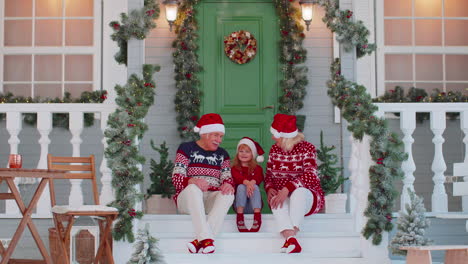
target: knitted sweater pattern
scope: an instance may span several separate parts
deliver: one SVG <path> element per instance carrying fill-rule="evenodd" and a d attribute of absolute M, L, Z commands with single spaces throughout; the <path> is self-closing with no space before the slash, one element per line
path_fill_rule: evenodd
<path fill-rule="evenodd" d="M 267 192 L 272 188 L 279 191 L 286 186 L 291 194 L 296 188 L 302 187 L 309 189 L 312 193 L 314 197 L 314 201 L 311 209 L 306 215 L 318 212 L 324 205 L 324 194 L 317 173 L 316 150 L 314 145 L 306 141 L 303 141 L 296 144 L 292 150 L 288 152 L 282 150 L 279 146 L 273 145 L 270 150 L 265 179 L 265 188 Z"/>
<path fill-rule="evenodd" d="M 201 178 L 206 180 L 209 185 L 208 191 L 219 191 L 221 184 L 228 183 L 233 185 L 233 179 L 231 175 L 230 162 L 229 154 L 222 148 L 219 148 L 215 151 L 207 151 L 203 149 L 194 142 L 187 142 L 180 145 L 177 151 L 175 161 L 175 165 L 172 176 L 172 182 L 176 190 L 174 197 L 174 199 L 177 203 L 177 198 L 180 193 L 188 184 L 189 178 Z"/>

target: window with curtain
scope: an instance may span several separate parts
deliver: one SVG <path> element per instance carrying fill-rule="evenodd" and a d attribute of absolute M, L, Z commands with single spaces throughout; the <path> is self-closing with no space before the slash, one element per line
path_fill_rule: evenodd
<path fill-rule="evenodd" d="M 100 71 L 100 19 L 95 15 L 100 13 L 94 0 L 0 0 L 3 7 L 3 18 L 0 22 L 0 30 L 3 26 L 3 34 L 0 38 L 1 52 L 0 65 L 1 73 L 0 92 L 10 92 L 18 96 L 62 97 L 65 92 L 70 92 L 73 97 L 78 97 L 84 91 L 90 91 L 99 89 Z"/>
<path fill-rule="evenodd" d="M 377 28 L 378 58 L 377 62 L 378 82 L 378 94 L 382 94 L 386 91 L 400 86 L 406 89 L 413 87 L 426 89 L 429 94 L 435 87 L 443 91 L 460 91 L 464 93 L 468 93 L 468 75 L 466 71 L 468 67 L 468 0 L 377 0 Z"/>

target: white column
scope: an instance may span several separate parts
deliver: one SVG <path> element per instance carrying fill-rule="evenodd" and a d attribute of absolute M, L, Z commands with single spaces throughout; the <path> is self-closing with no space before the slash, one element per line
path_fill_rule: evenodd
<path fill-rule="evenodd" d="M 403 172 L 404 170 L 403 188 L 401 196 L 401 200 L 400 209 L 405 211 L 405 204 L 410 204 L 410 199 L 409 195 L 408 190 L 414 191 L 414 184 L 415 178 L 413 174 L 416 168 L 412 153 L 412 145 L 414 141 L 412 135 L 415 129 L 416 125 L 416 121 L 415 117 L 416 115 L 415 111 L 404 111 L 401 113 L 400 126 L 402 131 L 404 135 L 403 139 L 405 152 L 408 153 L 408 159 L 401 164 Z"/>
<path fill-rule="evenodd" d="M 433 162 L 431 168 L 434 173 L 433 180 L 434 184 L 434 188 L 432 196 L 432 212 L 448 212 L 448 200 L 446 192 L 444 185 L 445 179 L 444 173 L 447 167 L 443 155 L 443 149 L 442 147 L 445 140 L 442 135 L 446 127 L 446 119 L 444 111 L 432 111 L 431 114 L 430 126 L 432 131 L 434 135 L 432 142 L 434 143 L 434 148 L 435 150 Z"/>
<path fill-rule="evenodd" d="M 10 135 L 8 142 L 10 146 L 10 154 L 18 154 L 18 146 L 20 142 L 18 136 L 22 128 L 22 113 L 18 112 L 7 112 L 6 128 Z M 6 200 L 6 204 L 5 213 L 6 215 L 19 216 L 20 214 L 19 208 L 14 200 Z M 17 188 L 18 187 L 19 179 L 20 178 L 16 178 L 14 182 Z"/>
<path fill-rule="evenodd" d="M 38 169 L 47 169 L 47 161 L 48 149 L 50 142 L 49 135 L 52 130 L 52 112 L 37 112 L 37 128 L 41 136 L 39 142 L 41 149 L 40 159 L 37 166 Z M 50 195 L 49 186 L 46 187 L 38 203 L 37 207 L 36 216 L 42 218 L 47 217 L 51 217 L 51 212 Z"/>
<path fill-rule="evenodd" d="M 111 171 L 107 165 L 107 160 L 104 154 L 102 160 L 100 167 L 102 187 L 99 200 L 101 204 L 105 205 L 109 203 L 114 200 L 114 195 L 113 190 L 111 185 L 112 177 Z M 101 112 L 101 130 L 104 132 L 107 127 L 107 123 L 110 112 Z M 107 140 L 104 136 L 102 140 L 104 150 L 108 147 Z"/>
<path fill-rule="evenodd" d="M 83 112 L 70 112 L 69 124 L 69 128 L 72 135 L 71 143 L 73 147 L 73 152 L 72 157 L 80 157 L 80 147 L 82 140 L 80 136 L 83 129 Z M 74 179 L 75 180 L 70 180 L 71 184 L 71 189 L 69 199 L 69 205 L 73 207 L 77 207 L 78 206 L 83 205 L 83 194 L 81 188 L 81 184 L 82 180 L 78 180 Z"/>
<path fill-rule="evenodd" d="M 468 165 L 468 111 L 464 111 L 460 113 L 460 122 L 461 130 L 464 132 L 465 136 L 463 140 L 465 147 L 465 152 L 463 164 L 464 162 L 465 166 Z M 462 196 L 462 208 L 463 212 L 468 212 L 468 196 Z M 464 177 L 464 181 L 468 183 L 468 176 Z M 468 220 L 467 222 L 467 231 L 468 229 Z"/>

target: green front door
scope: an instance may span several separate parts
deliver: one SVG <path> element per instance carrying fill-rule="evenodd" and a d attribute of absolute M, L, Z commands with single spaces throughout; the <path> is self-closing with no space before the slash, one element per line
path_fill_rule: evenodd
<path fill-rule="evenodd" d="M 204 70 L 201 76 L 203 96 L 202 103 L 202 113 L 214 112 L 221 115 L 225 123 L 226 133 L 222 146 L 229 151 L 232 158 L 235 153 L 235 149 L 240 138 L 247 136 L 257 140 L 267 152 L 272 144 L 270 129 L 271 122 L 277 108 L 278 89 L 279 83 L 278 48 L 279 31 L 276 11 L 273 2 L 244 2 L 230 0 L 230 2 L 210 2 L 202 1 L 198 6 L 198 11 L 200 42 L 199 58 Z M 224 53 L 224 37 L 235 31 L 241 30 L 249 31 L 257 40 L 257 53 L 254 59 L 245 64 L 237 64 L 229 59 Z"/>

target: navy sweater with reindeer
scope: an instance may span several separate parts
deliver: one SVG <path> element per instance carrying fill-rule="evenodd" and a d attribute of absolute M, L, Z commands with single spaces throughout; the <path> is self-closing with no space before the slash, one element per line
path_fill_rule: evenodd
<path fill-rule="evenodd" d="M 221 185 L 225 183 L 233 184 L 233 179 L 231 175 L 229 154 L 222 148 L 219 148 L 215 151 L 207 151 L 203 149 L 194 142 L 187 142 L 180 145 L 177 151 L 175 161 L 175 165 L 172 176 L 172 181 L 176 191 L 174 199 L 177 203 L 177 198 L 180 193 L 188 184 L 189 179 L 192 177 L 205 179 L 209 185 L 208 191 L 218 191 Z"/>

